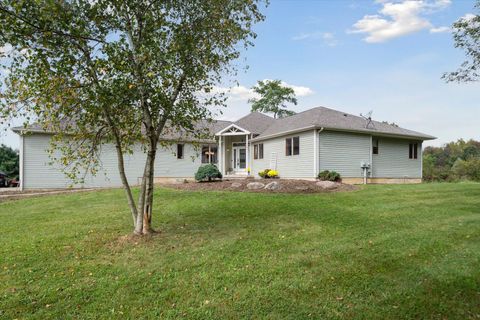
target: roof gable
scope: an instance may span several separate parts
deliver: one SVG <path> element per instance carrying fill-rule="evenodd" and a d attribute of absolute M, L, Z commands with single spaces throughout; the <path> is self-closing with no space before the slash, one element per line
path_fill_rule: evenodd
<path fill-rule="evenodd" d="M 275 121 L 275 119 L 262 113 L 258 112 L 252 112 L 238 120 L 233 123 L 238 126 L 247 130 L 254 134 L 260 134 L 273 124 Z"/>

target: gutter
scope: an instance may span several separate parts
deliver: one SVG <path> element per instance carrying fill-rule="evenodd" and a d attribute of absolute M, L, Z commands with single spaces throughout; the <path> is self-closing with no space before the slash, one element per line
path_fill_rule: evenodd
<path fill-rule="evenodd" d="M 296 129 L 285 131 L 278 133 L 264 136 L 260 136 L 255 138 L 250 141 L 256 142 L 273 138 L 295 133 L 311 130 L 317 129 L 333 131 L 345 132 L 366 134 L 378 136 L 397 138 L 408 139 L 415 139 L 423 141 L 428 140 L 432 140 L 437 139 L 437 137 L 431 136 L 420 136 L 406 135 L 391 133 L 393 134 L 382 132 L 377 132 L 369 130 L 357 130 L 336 128 L 332 128 L 324 127 L 316 125 L 312 125 L 310 126 Z"/>

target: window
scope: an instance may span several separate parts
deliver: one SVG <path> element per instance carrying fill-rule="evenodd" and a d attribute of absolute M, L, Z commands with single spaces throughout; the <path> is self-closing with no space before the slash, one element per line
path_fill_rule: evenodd
<path fill-rule="evenodd" d="M 409 146 L 409 159 L 417 159 L 418 157 L 418 144 L 416 143 L 410 143 Z"/>
<path fill-rule="evenodd" d="M 298 137 L 288 138 L 286 140 L 286 156 L 297 155 L 299 155 L 300 149 L 299 141 L 299 137 L 297 136 Z"/>
<path fill-rule="evenodd" d="M 299 155 L 300 149 L 299 141 L 299 137 L 294 137 L 293 140 L 293 155 Z"/>
<path fill-rule="evenodd" d="M 379 154 L 379 140 L 377 138 L 373 138 L 372 141 L 372 154 Z"/>
<path fill-rule="evenodd" d="M 254 159 L 263 159 L 263 153 L 264 155 L 263 148 L 263 144 L 255 144 L 254 147 Z"/>
<path fill-rule="evenodd" d="M 292 154 L 292 138 L 287 138 L 286 141 L 286 156 L 291 156 Z"/>
<path fill-rule="evenodd" d="M 184 145 L 182 144 L 177 144 L 177 154 L 176 152 L 177 159 L 183 159 L 184 157 Z"/>
<path fill-rule="evenodd" d="M 217 146 L 215 145 L 203 145 L 202 147 L 201 158 L 201 162 L 204 163 L 217 163 Z"/>

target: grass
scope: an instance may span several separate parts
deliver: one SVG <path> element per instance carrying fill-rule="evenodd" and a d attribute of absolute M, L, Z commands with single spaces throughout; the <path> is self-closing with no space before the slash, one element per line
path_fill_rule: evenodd
<path fill-rule="evenodd" d="M 310 195 L 262 194 L 223 192 L 185 192 L 166 189 L 156 189 L 155 227 L 162 231 L 160 235 L 142 239 L 125 237 L 131 230 L 131 221 L 122 190 L 114 190 L 43 197 L 0 203 L 0 319 L 165 319 L 178 318 L 201 319 L 306 319 L 310 318 L 335 319 L 480 319 L 480 183 L 388 186 L 368 186 L 357 192 Z"/>

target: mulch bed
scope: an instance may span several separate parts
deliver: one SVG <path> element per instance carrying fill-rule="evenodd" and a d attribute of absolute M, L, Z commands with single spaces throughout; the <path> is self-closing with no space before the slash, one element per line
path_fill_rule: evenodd
<path fill-rule="evenodd" d="M 209 182 L 192 182 L 169 184 L 162 184 L 162 186 L 179 190 L 198 191 L 230 191 L 243 192 L 266 193 L 292 193 L 299 194 L 341 192 L 359 190 L 356 186 L 347 184 L 337 183 L 335 188 L 328 190 L 316 185 L 316 181 L 285 179 L 234 179 L 230 180 L 226 180 Z M 247 184 L 253 182 L 259 182 L 265 184 L 265 185 L 274 181 L 278 182 L 280 184 L 280 188 L 276 190 L 260 189 L 252 190 L 247 188 Z M 235 183 L 235 187 L 231 185 Z"/>

